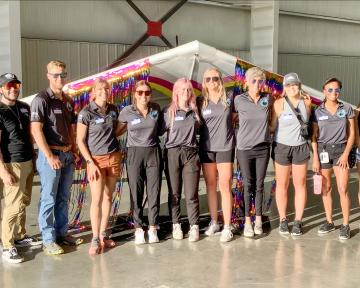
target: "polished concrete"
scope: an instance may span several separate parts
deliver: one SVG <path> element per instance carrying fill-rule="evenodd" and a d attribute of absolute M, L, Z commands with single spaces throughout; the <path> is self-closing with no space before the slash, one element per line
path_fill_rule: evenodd
<path fill-rule="evenodd" d="M 132 230 L 125 230 L 115 227 L 113 237 L 119 246 L 96 257 L 88 256 L 89 241 L 91 236 L 90 231 L 83 231 L 74 235 L 85 237 L 85 243 L 77 248 L 68 248 L 64 255 L 53 257 L 47 256 L 39 249 L 20 250 L 26 256 L 26 263 L 19 264 L 0 263 L 0 288 L 39 287 L 175 287 L 359 287 L 360 277 L 359 271 L 360 263 L 360 238 L 359 227 L 360 211 L 356 203 L 358 184 L 357 174 L 353 170 L 350 181 L 350 193 L 353 203 L 351 218 L 351 240 L 343 241 L 338 240 L 338 230 L 321 237 L 317 235 L 317 228 L 324 219 L 320 199 L 309 192 L 308 206 L 304 220 L 305 232 L 302 237 L 280 236 L 277 230 L 278 220 L 276 216 L 274 202 L 270 214 L 271 226 L 262 237 L 248 239 L 237 233 L 234 241 L 224 244 L 219 243 L 219 236 L 207 237 L 202 236 L 198 243 L 190 243 L 185 239 L 181 241 L 172 240 L 166 230 L 170 227 L 168 223 L 161 224 L 161 243 L 149 245 L 135 246 L 133 242 Z M 39 187 L 35 182 L 33 200 L 28 212 L 28 234 L 37 234 L 38 230 L 36 218 Z M 206 212 L 206 200 L 203 183 L 201 183 L 200 195 L 202 212 Z M 126 188 L 121 205 L 122 212 L 126 212 L 129 206 Z M 166 185 L 162 197 L 162 215 L 166 210 Z M 341 215 L 336 207 L 335 212 L 335 225 L 341 225 Z M 267 192 L 273 175 L 271 170 L 266 180 Z M 203 230 L 208 220 L 207 216 L 203 214 L 201 225 Z M 88 220 L 88 198 L 83 220 Z M 294 217 L 290 212 L 289 218 Z M 309 180 L 309 191 L 311 186 Z"/>

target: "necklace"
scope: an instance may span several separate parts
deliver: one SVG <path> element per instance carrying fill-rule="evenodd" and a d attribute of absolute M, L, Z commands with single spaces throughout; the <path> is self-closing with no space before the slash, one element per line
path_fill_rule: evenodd
<path fill-rule="evenodd" d="M 20 130 L 23 130 L 23 127 L 21 122 L 19 110 L 17 105 L 15 102 L 16 112 L 17 112 L 15 115 L 15 113 L 11 108 L 10 106 L 6 105 L 11 112 L 17 119 L 19 123 Z"/>

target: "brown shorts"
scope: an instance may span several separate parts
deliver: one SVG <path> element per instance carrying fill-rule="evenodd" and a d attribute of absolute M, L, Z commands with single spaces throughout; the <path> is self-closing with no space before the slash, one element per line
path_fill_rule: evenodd
<path fill-rule="evenodd" d="M 93 160 L 95 163 L 100 169 L 103 176 L 108 177 L 120 177 L 120 153 L 121 152 L 117 151 L 109 154 L 96 156 L 96 155 L 92 156 Z"/>

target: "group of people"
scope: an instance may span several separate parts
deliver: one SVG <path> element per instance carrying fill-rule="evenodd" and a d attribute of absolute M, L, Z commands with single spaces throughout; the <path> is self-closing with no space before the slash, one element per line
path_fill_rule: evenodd
<path fill-rule="evenodd" d="M 350 202 L 348 194 L 348 156 L 354 144 L 359 147 L 359 127 L 354 108 L 338 100 L 343 84 L 336 78 L 328 79 L 323 85 L 324 102 L 312 113 L 310 97 L 301 88 L 301 81 L 296 73 L 285 74 L 283 97 L 275 99 L 264 91 L 266 77 L 264 71 L 256 67 L 248 69 L 246 73 L 246 92 L 238 95 L 226 91 L 220 70 L 213 68 L 207 69 L 203 75 L 202 96 L 196 97 L 190 80 L 182 77 L 174 83 L 171 103 L 162 110 L 158 104 L 151 101 L 152 91 L 150 84 L 143 79 L 134 85 L 131 104 L 120 110 L 109 102 L 111 98 L 111 85 L 103 78 L 96 79 L 91 92 L 90 103 L 75 116 L 73 102 L 63 91 L 67 76 L 65 62 L 51 61 L 47 66 L 48 88 L 38 94 L 29 106 L 18 99 L 21 83 L 14 74 L 8 73 L 0 76 L 0 92 L 2 96 L 0 106 L 0 176 L 4 184 L 5 203 L 2 224 L 3 259 L 13 263 L 25 261 L 15 247 L 41 245 L 46 254 L 55 255 L 65 253 L 60 245 L 79 245 L 84 240 L 68 235 L 68 204 L 75 163 L 80 160 L 78 150 L 85 161 L 91 194 L 90 218 L 93 235 L 89 250 L 89 255 L 97 255 L 105 248 L 115 248 L 116 244 L 107 233 L 113 191 L 121 169 L 120 147 L 117 137 L 127 132 L 127 155 L 126 164 L 135 228 L 135 244 L 158 243 L 161 178 L 163 169 L 167 180 L 169 213 L 172 220 L 172 237 L 177 240 L 185 238 L 180 221 L 180 202 L 183 188 L 190 227 L 187 240 L 194 242 L 199 240 L 199 200 L 198 191 L 201 168 L 205 181 L 211 220 L 204 234 L 211 237 L 221 231 L 220 242 L 227 242 L 233 239 L 231 220 L 233 204 L 232 194 L 233 170 L 235 154 L 244 180 L 244 197 L 245 215 L 244 236 L 251 237 L 264 233 L 262 220 L 264 181 L 270 157 L 274 160 L 276 180 L 276 201 L 280 218 L 279 233 L 290 234 L 289 221 L 286 216 L 289 182 L 292 177 L 295 190 L 295 217 L 291 230 L 292 235 L 302 235 L 302 219 L 307 197 L 306 178 L 308 160 L 313 150 L 313 170 L 323 176 L 322 195 L 327 220 L 319 229 L 319 233 L 327 233 L 335 229 L 332 217 L 331 176 L 334 171 L 343 214 L 343 223 L 340 228 L 340 239 L 348 239 L 350 235 L 349 220 Z M 38 223 L 42 236 L 42 242 L 27 235 L 25 228 L 25 209 L 30 203 L 35 163 L 41 182 Z M 144 203 L 145 186 L 148 208 L 148 228 L 144 231 Z M 250 198 L 255 193 L 255 223 L 250 218 Z M 217 186 L 220 190 L 223 219 L 219 222 Z M 159 136 L 164 138 L 164 151 L 160 147 Z M 35 158 L 33 143 L 39 148 Z M 358 169 L 360 175 L 360 157 L 357 153 Z M 311 124 L 313 132 L 310 139 L 308 129 Z"/>

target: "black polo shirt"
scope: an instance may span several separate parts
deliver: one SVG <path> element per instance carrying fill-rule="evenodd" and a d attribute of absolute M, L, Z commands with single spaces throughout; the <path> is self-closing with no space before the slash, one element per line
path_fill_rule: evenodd
<path fill-rule="evenodd" d="M 33 149 L 31 141 L 29 123 L 30 125 L 30 107 L 25 103 L 16 100 L 16 104 L 12 106 L 8 106 L 0 102 L 0 119 L 1 141 L 0 139 L 1 152 L 5 163 L 16 162 L 23 162 L 31 160 L 33 156 Z"/>
<path fill-rule="evenodd" d="M 81 110 L 78 116 L 78 123 L 88 126 L 87 136 L 86 140 L 91 154 L 94 155 L 104 155 L 108 154 L 112 152 L 119 151 L 119 144 L 116 138 L 115 132 L 118 121 L 118 117 L 119 113 L 117 107 L 111 104 L 107 104 L 107 109 L 105 114 L 102 114 L 99 106 L 93 101 Z"/>
<path fill-rule="evenodd" d="M 43 132 L 48 145 L 51 146 L 66 146 L 73 143 L 73 139 L 70 138 L 70 134 L 71 124 L 75 124 L 75 117 L 72 99 L 64 94 L 63 95 L 63 100 L 57 99 L 51 89 L 47 88 L 36 95 L 31 104 L 31 122 L 39 122 L 43 123 Z"/>

